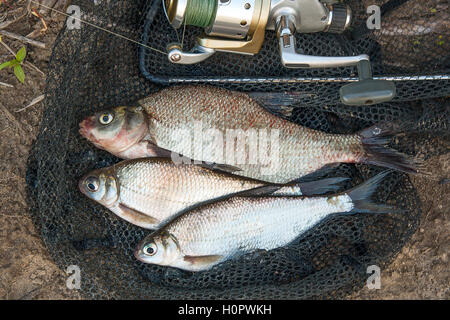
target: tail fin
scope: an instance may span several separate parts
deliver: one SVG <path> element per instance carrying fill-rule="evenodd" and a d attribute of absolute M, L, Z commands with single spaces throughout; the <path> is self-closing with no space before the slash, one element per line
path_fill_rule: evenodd
<path fill-rule="evenodd" d="M 334 192 L 338 191 L 340 187 L 338 184 L 344 181 L 348 180 L 350 178 L 338 177 L 336 178 L 328 178 L 315 181 L 297 183 L 293 181 L 291 184 L 283 186 L 271 193 L 271 196 L 307 196 L 324 194 L 330 192 Z"/>
<path fill-rule="evenodd" d="M 349 178 L 338 177 L 336 178 L 328 178 L 315 181 L 299 183 L 296 185 L 300 188 L 302 195 L 307 195 L 305 196 L 324 194 L 330 192 L 335 192 L 339 190 L 338 184 L 344 181 L 349 180 Z M 279 192 L 283 192 L 282 188 Z"/>
<path fill-rule="evenodd" d="M 402 210 L 388 205 L 380 204 L 373 203 L 370 199 L 382 180 L 389 174 L 393 171 L 387 170 L 373 177 L 362 184 L 352 189 L 346 193 L 352 200 L 354 207 L 350 213 L 394 213 L 403 212 Z"/>
<path fill-rule="evenodd" d="M 338 184 L 349 179 L 350 178 L 337 177 L 339 178 L 329 178 L 315 181 L 299 183 L 293 183 L 285 185 L 269 185 L 260 187 L 242 192 L 241 195 L 246 196 L 304 196 L 317 195 L 326 193 L 331 192 L 336 192 L 339 188 Z"/>
<path fill-rule="evenodd" d="M 406 124 L 401 126 L 393 123 L 387 123 L 380 125 L 376 125 L 361 131 L 359 134 L 365 153 L 362 159 L 362 162 L 401 171 L 406 173 L 417 174 L 419 173 L 424 174 L 420 162 L 412 158 L 407 155 L 386 147 L 386 145 L 389 141 L 391 137 L 406 130 Z"/>

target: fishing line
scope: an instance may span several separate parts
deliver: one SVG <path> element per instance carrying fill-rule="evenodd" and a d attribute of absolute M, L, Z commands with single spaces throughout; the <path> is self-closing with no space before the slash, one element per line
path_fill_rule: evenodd
<path fill-rule="evenodd" d="M 187 3 L 185 15 L 185 23 L 189 25 L 200 27 L 204 28 L 209 26 L 213 22 L 217 9 L 217 0 L 189 0 Z"/>
<path fill-rule="evenodd" d="M 155 48 L 153 48 L 143 43 L 141 43 L 135 40 L 122 35 L 102 27 L 83 20 L 74 16 L 68 14 L 64 12 L 58 10 L 39 3 L 38 2 L 34 0 L 30 0 L 30 2 L 34 3 L 52 11 L 74 19 L 79 21 L 85 24 L 93 27 L 123 39 L 139 45 L 151 50 L 158 52 L 164 55 L 167 55 L 167 53 Z"/>
<path fill-rule="evenodd" d="M 178 43 L 180 43 L 180 38 L 179 37 L 178 30 L 174 27 L 172 26 L 174 31 L 175 31 Z"/>
<path fill-rule="evenodd" d="M 184 24 L 183 29 L 182 39 L 181 46 L 181 50 L 183 50 L 185 36 L 186 26 L 186 21 L 185 19 L 183 26 Z"/>
<path fill-rule="evenodd" d="M 185 36 L 186 26 L 187 25 L 202 27 L 206 27 L 210 25 L 214 19 L 216 13 L 217 7 L 217 0 L 188 0 L 186 7 L 186 11 L 183 23 L 183 31 L 181 45 L 181 49 L 183 49 Z"/>

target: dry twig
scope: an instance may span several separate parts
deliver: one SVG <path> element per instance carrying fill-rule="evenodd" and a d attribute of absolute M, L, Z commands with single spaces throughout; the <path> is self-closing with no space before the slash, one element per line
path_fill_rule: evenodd
<path fill-rule="evenodd" d="M 21 112 L 31 107 L 44 100 L 45 96 L 44 94 L 42 95 L 41 95 L 32 100 L 30 104 L 29 104 L 25 107 L 15 111 L 17 113 Z"/>
<path fill-rule="evenodd" d="M 45 33 L 48 29 L 47 24 L 44 18 L 38 13 L 36 9 L 33 8 L 32 11 L 32 15 L 33 15 L 39 18 L 41 21 L 43 25 L 43 28 L 40 30 L 41 34 Z"/>
<path fill-rule="evenodd" d="M 10 84 L 2 82 L 0 82 L 0 85 L 3 86 L 13 88 L 14 86 Z"/>
<path fill-rule="evenodd" d="M 28 14 L 25 11 L 25 13 L 17 18 L 16 18 L 12 20 L 5 21 L 1 23 L 0 24 L 0 30 L 6 28 L 12 24 L 13 24 L 19 21 Z"/>
<path fill-rule="evenodd" d="M 33 40 L 23 36 L 10 32 L 4 30 L 0 30 L 0 34 L 5 36 L 11 38 L 30 44 L 44 49 L 46 48 L 45 43 L 39 41 Z"/>

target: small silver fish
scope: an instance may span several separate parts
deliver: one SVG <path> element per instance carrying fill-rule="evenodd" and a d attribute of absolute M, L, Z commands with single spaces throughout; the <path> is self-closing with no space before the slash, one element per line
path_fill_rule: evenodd
<path fill-rule="evenodd" d="M 190 271 L 197 271 L 206 270 L 219 263 L 238 255 L 256 250 L 269 250 L 284 246 L 332 214 L 353 214 L 358 212 L 369 213 L 386 213 L 393 212 L 397 210 L 386 205 L 372 203 L 369 199 L 380 182 L 390 171 L 387 171 L 376 176 L 357 187 L 346 192 L 329 196 L 295 197 L 233 197 L 222 201 L 204 205 L 178 216 L 158 230 L 148 236 L 140 243 L 135 252 L 136 258 L 142 262 L 178 268 Z"/>
<path fill-rule="evenodd" d="M 336 184 L 347 179 L 341 178 L 332 178 L 304 183 L 285 185 L 270 184 L 256 180 L 244 178 L 198 165 L 188 164 L 175 164 L 168 158 L 149 158 L 124 161 L 111 167 L 101 169 L 91 172 L 81 179 L 79 183 L 79 188 L 82 193 L 101 204 L 125 220 L 138 226 L 149 229 L 156 229 L 159 224 L 177 213 L 201 202 L 216 199 L 237 193 L 247 191 L 252 194 L 259 195 L 263 194 L 286 195 L 319 194 L 336 190 Z M 212 165 L 216 169 L 220 169 L 220 166 Z"/>

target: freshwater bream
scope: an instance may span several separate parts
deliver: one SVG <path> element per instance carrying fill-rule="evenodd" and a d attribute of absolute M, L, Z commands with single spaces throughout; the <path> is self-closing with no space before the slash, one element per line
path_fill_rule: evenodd
<path fill-rule="evenodd" d="M 299 236 L 329 216 L 338 213 L 345 214 L 364 213 L 386 213 L 399 211 L 386 205 L 372 203 L 369 199 L 379 183 L 389 172 L 385 172 L 378 175 L 359 186 L 346 192 L 329 196 L 297 197 L 234 197 L 221 201 L 204 205 L 178 216 L 158 230 L 149 235 L 140 243 L 135 251 L 136 258 L 142 262 L 178 268 L 190 271 L 197 271 L 206 270 L 219 263 L 238 255 L 256 250 L 270 250 L 287 245 Z"/>
<path fill-rule="evenodd" d="M 138 102 L 138 106 L 130 107 L 122 107 L 99 113 L 84 120 L 80 125 L 80 133 L 98 147 L 125 159 L 154 156 L 170 156 L 176 154 L 181 154 L 190 159 L 233 166 L 239 168 L 234 174 L 275 183 L 286 183 L 314 172 L 328 165 L 338 163 L 365 163 L 378 165 L 410 173 L 417 173 L 416 166 L 412 160 L 394 150 L 386 148 L 387 137 L 396 132 L 392 124 L 386 124 L 369 128 L 358 133 L 345 135 L 329 134 L 304 127 L 278 117 L 265 110 L 246 94 L 208 86 L 178 86 L 162 90 Z"/>
<path fill-rule="evenodd" d="M 339 178 L 330 178 L 312 182 L 288 185 L 276 185 L 237 176 L 216 170 L 205 168 L 199 165 L 185 164 L 175 164 L 168 158 L 148 158 L 123 161 L 111 167 L 96 170 L 88 174 L 79 181 L 79 188 L 82 193 L 106 207 L 120 217 L 129 222 L 144 228 L 155 229 L 163 221 L 177 213 L 198 203 L 245 191 L 256 195 L 265 194 L 286 195 L 317 194 L 338 190 L 335 184 L 347 179 Z"/>

